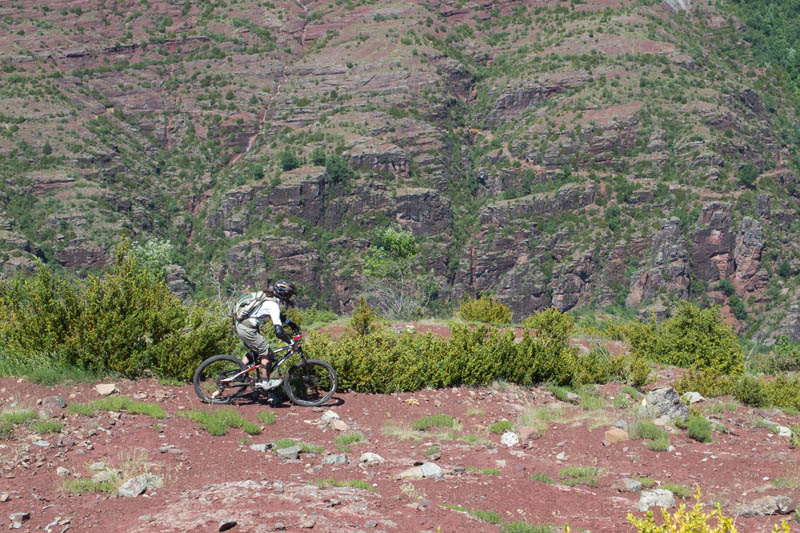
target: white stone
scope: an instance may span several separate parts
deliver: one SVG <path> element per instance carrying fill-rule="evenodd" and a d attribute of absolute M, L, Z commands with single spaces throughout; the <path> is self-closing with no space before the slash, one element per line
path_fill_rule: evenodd
<path fill-rule="evenodd" d="M 119 392 L 117 386 L 112 383 L 110 384 L 98 384 L 94 387 L 97 393 L 102 396 L 107 396 Z"/>
<path fill-rule="evenodd" d="M 384 462 L 384 458 L 379 455 L 375 453 L 369 452 L 364 452 L 360 457 L 360 463 L 366 466 L 373 466 L 385 463 Z"/>
<path fill-rule="evenodd" d="M 510 431 L 506 431 L 502 435 L 500 440 L 502 444 L 508 447 L 513 447 L 519 443 L 519 436 L 515 433 Z"/>

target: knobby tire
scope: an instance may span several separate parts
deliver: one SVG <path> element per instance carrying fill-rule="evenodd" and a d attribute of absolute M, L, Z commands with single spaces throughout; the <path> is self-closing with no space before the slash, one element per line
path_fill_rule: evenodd
<path fill-rule="evenodd" d="M 284 391 L 292 403 L 301 406 L 316 406 L 327 402 L 335 393 L 338 382 L 337 376 L 331 365 L 324 361 L 313 359 L 306 359 L 295 364 L 290 368 L 284 379 Z"/>
<path fill-rule="evenodd" d="M 238 358 L 230 355 L 215 355 L 202 362 L 195 372 L 193 378 L 194 389 L 199 398 L 205 403 L 218 404 L 228 404 L 242 395 L 250 384 L 250 375 L 244 374 L 238 382 L 228 385 L 221 385 L 221 379 L 233 375 L 247 368 Z M 217 397 L 213 396 L 214 391 L 219 391 Z"/>

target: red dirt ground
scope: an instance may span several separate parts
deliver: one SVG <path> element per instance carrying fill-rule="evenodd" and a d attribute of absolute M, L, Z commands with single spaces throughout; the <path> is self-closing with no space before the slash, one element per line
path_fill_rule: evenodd
<path fill-rule="evenodd" d="M 74 531 L 217 531 L 228 519 L 237 522 L 232 531 L 382 531 L 499 531 L 499 527 L 453 508 L 495 512 L 502 523 L 523 522 L 536 525 L 571 526 L 572 531 L 633 531 L 625 513 L 635 512 L 639 494 L 617 492 L 611 485 L 620 478 L 647 476 L 659 484 L 700 485 L 706 502 L 719 501 L 727 515 L 735 514 L 739 505 L 765 495 L 787 495 L 800 502 L 800 450 L 754 421 L 765 418 L 787 427 L 800 422 L 778 411 L 761 412 L 716 400 L 701 404 L 732 431 L 715 434 L 713 443 L 694 442 L 681 430 L 672 434 L 673 452 L 653 452 L 637 440 L 604 445 L 604 432 L 619 419 L 633 420 L 632 411 L 610 407 L 592 411 L 557 401 L 548 390 L 501 385 L 483 389 L 459 388 L 384 395 L 337 393 L 329 407 L 367 441 L 352 445 L 347 465 L 322 465 L 326 453 L 340 453 L 333 439 L 341 433 L 316 424 L 324 410 L 282 404 L 276 407 L 246 398 L 236 409 L 246 418 L 256 422 L 258 411 L 274 411 L 278 421 L 253 437 L 236 428 L 221 437 L 212 436 L 178 413 L 190 409 L 212 409 L 199 401 L 190 386 L 163 386 L 153 380 L 117 382 L 120 394 L 162 405 L 170 417 L 159 421 L 143 415 L 101 413 L 89 418 L 54 409 L 65 426 L 60 434 L 37 435 L 27 426 L 17 426 L 13 439 L 0 440 L 0 457 L 3 467 L 0 488 L 0 527 L 8 526 L 11 513 L 30 512 L 21 530 Z M 135 498 L 108 497 L 100 493 L 73 495 L 64 491 L 56 467 L 64 466 L 75 476 L 90 476 L 89 465 L 99 460 L 118 467 L 127 459 L 146 457 L 150 469 L 167 479 L 164 487 Z M 58 386 L 50 389 L 15 379 L 0 379 L 0 410 L 15 404 L 36 409 L 38 399 L 57 394 L 70 403 L 99 399 L 92 385 Z M 487 427 L 501 418 L 514 422 L 530 408 L 542 408 L 554 414 L 544 435 L 526 446 L 505 447 Z M 438 412 L 458 419 L 462 428 L 449 437 L 431 430 L 407 441 L 386 432 L 387 423 L 399 426 Z M 273 451 L 255 452 L 248 445 L 286 437 L 324 447 L 327 452 L 301 455 L 299 460 L 282 462 Z M 432 445 L 440 450 L 435 462 L 444 472 L 440 479 L 398 480 L 398 473 L 424 461 Z M 597 486 L 564 486 L 558 475 L 567 466 L 599 466 Z M 738 531 L 770 531 L 780 517 L 736 518 Z M 366 481 L 375 492 L 352 487 L 316 487 L 315 481 Z M 376 466 L 359 466 L 359 455 L 368 451 L 381 455 L 386 463 Z M 609 384 L 600 389 L 607 399 L 619 395 L 620 384 Z M 545 474 L 556 482 L 549 484 L 531 479 L 534 474 Z M 48 449 L 32 445 L 40 437 L 52 443 Z M 777 479 L 794 487 L 778 489 L 770 481 Z M 176 449 L 160 453 L 163 446 L 172 445 Z"/>

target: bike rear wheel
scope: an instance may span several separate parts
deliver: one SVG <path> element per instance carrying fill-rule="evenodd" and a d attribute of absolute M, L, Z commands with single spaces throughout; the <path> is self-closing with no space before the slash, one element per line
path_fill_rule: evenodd
<path fill-rule="evenodd" d="M 331 365 L 323 361 L 314 359 L 308 359 L 294 364 L 289 370 L 284 379 L 284 390 L 286 394 L 293 403 L 302 406 L 317 406 L 329 400 L 335 392 L 338 381 L 337 376 Z"/>
<path fill-rule="evenodd" d="M 247 368 L 240 360 L 230 355 L 216 355 L 205 360 L 196 370 L 193 379 L 194 391 L 203 402 L 215 404 L 228 404 L 242 395 L 250 384 L 250 378 L 248 374 L 243 374 L 233 382 L 226 380 Z"/>

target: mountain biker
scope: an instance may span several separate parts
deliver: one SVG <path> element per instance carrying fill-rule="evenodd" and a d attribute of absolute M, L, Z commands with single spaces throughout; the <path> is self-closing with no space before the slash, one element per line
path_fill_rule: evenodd
<path fill-rule="evenodd" d="M 263 292 L 266 297 L 261 305 L 252 312 L 247 318 L 236 323 L 235 330 L 237 335 L 246 347 L 251 350 L 241 361 L 245 364 L 251 363 L 249 356 L 253 356 L 253 360 L 259 359 L 262 366 L 259 370 L 261 381 L 255 384 L 255 388 L 263 390 L 273 389 L 281 385 L 282 379 L 269 379 L 267 372 L 267 366 L 272 360 L 272 353 L 266 339 L 259 332 L 261 323 L 270 318 L 276 337 L 292 346 L 293 341 L 289 334 L 284 330 L 284 326 L 291 328 L 296 335 L 299 331 L 299 327 L 286 317 L 281 311 L 293 304 L 291 298 L 297 293 L 295 285 L 291 282 L 283 280 L 278 280 L 270 287 L 263 288 Z"/>

